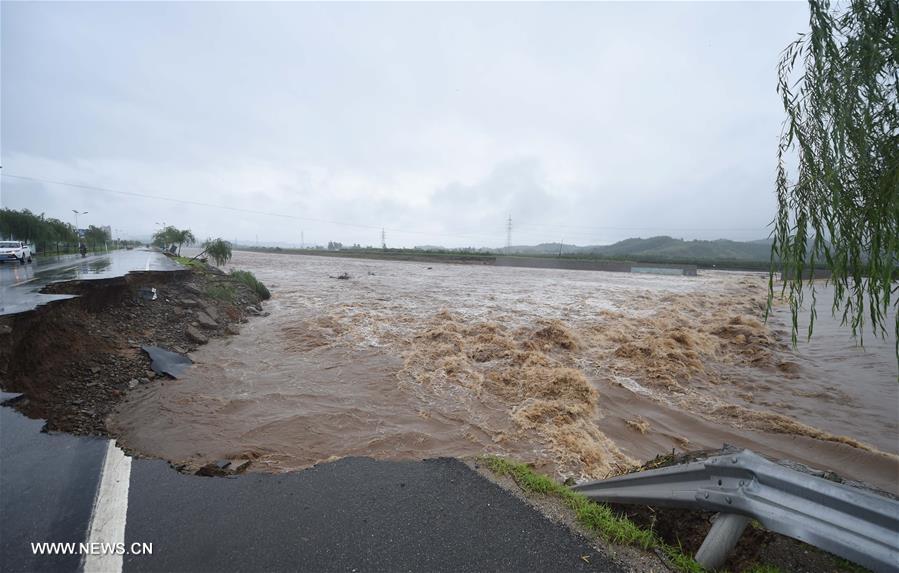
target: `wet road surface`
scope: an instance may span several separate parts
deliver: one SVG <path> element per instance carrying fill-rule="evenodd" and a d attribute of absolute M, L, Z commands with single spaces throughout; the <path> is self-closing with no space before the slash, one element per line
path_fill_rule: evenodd
<path fill-rule="evenodd" d="M 28 419 L 11 408 L 3 405 L 0 409 L 0 513 L 3 517 L 3 532 L 0 536 L 0 571 L 73 571 L 78 569 L 80 561 L 79 555 L 32 556 L 30 543 L 50 540 L 84 542 L 87 532 L 85 525 L 90 518 L 99 480 L 98 468 L 103 464 L 107 440 L 77 437 L 66 434 L 41 433 L 43 420 Z M 16 395 L 0 392 L 0 401 Z"/>
<path fill-rule="evenodd" d="M 620 571 L 618 566 L 565 527 L 555 523 L 455 459 L 391 462 L 354 457 L 287 474 L 247 474 L 227 479 L 178 474 L 163 461 L 126 458 L 106 440 L 40 433 L 41 421 L 30 420 L 8 407 L 1 407 L 0 508 L 6 526 L 0 540 L 0 568 L 4 571 L 58 570 L 149 571 L 355 571 L 514 571 Z M 85 565 L 80 556 L 33 555 L 31 542 L 122 542 L 129 550 L 133 543 L 152 544 L 152 554 L 126 554 L 117 561 Z M 122 522 L 117 539 L 96 537 L 97 521 Z M 110 479 L 107 456 L 127 459 L 129 471 Z M 125 499 L 110 500 L 106 485 L 117 480 Z"/>
<path fill-rule="evenodd" d="M 41 294 L 39 291 L 48 284 L 61 281 L 101 279 L 119 277 L 133 271 L 164 270 L 176 270 L 182 268 L 158 251 L 140 249 L 134 250 L 113 251 L 108 254 L 92 255 L 83 258 L 78 255 L 68 255 L 60 257 L 36 257 L 32 263 L 25 264 L 13 263 L 3 263 L 0 267 L 0 315 L 14 314 L 27 311 L 53 300 L 70 298 L 70 295 Z"/>

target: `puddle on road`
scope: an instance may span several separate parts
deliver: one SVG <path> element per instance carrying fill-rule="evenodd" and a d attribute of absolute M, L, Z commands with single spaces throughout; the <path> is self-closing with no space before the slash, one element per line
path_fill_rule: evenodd
<path fill-rule="evenodd" d="M 577 477 L 598 477 L 671 448 L 707 447 L 722 438 L 751 445 L 765 452 L 844 470 L 841 461 L 857 460 L 852 477 L 874 484 L 893 483 L 898 467 L 896 453 L 898 391 L 894 356 L 877 346 L 861 352 L 822 320 L 819 327 L 830 349 L 795 353 L 787 345 L 786 318 L 780 314 L 769 326 L 760 322 L 766 281 L 758 275 L 711 273 L 695 278 L 531 269 L 426 264 L 243 253 L 237 252 L 232 265 L 251 270 L 272 288 L 271 317 L 250 321 L 240 336 L 216 340 L 192 355 L 196 363 L 179 380 L 137 389 L 109 421 L 121 444 L 143 453 L 197 465 L 219 458 L 254 459 L 254 470 L 288 471 L 350 454 L 399 459 L 503 453 Z M 349 272 L 351 280 L 328 278 Z"/>

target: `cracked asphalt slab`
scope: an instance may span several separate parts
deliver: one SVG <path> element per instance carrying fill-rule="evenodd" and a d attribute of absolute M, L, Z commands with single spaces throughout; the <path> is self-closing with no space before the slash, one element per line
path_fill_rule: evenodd
<path fill-rule="evenodd" d="M 83 258 L 77 255 L 72 256 L 35 258 L 33 262 L 25 265 L 6 263 L 0 265 L 0 316 L 29 311 L 40 305 L 56 300 L 71 298 L 71 295 L 46 294 L 39 292 L 42 288 L 52 283 L 76 280 L 90 280 L 120 277 L 135 271 L 174 271 L 183 268 L 158 251 L 137 249 L 113 251 L 99 255 L 93 255 Z"/>
<path fill-rule="evenodd" d="M 449 458 L 418 461 L 380 461 L 367 458 L 347 458 L 301 471 L 279 474 L 250 473 L 229 477 L 204 477 L 179 473 L 162 460 L 132 459 L 128 487 L 124 544 L 152 543 L 152 555 L 124 555 L 122 571 L 505 571 L 621 571 L 614 561 L 593 549 L 590 542 L 563 525 L 554 522 L 458 460 Z M 41 421 L 28 419 L 9 407 L 0 408 L 0 512 L 4 526 L 0 541 L 0 571 L 80 571 L 84 564 L 78 556 L 34 556 L 31 542 L 86 542 L 92 514 L 97 509 L 106 440 L 40 432 Z"/>

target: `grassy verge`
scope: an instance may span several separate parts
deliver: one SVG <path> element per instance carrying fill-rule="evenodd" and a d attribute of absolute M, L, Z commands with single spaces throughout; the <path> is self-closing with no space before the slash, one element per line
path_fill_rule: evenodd
<path fill-rule="evenodd" d="M 186 267 L 192 268 L 200 270 L 204 270 L 204 265 L 200 261 L 186 257 L 177 256 L 172 258 L 178 263 Z"/>
<path fill-rule="evenodd" d="M 261 300 L 268 300 L 271 296 L 269 289 L 255 277 L 253 273 L 249 271 L 237 270 L 232 270 L 230 274 L 235 279 L 251 288 Z"/>
<path fill-rule="evenodd" d="M 206 291 L 207 296 L 223 302 L 234 303 L 236 293 L 234 288 L 225 284 L 214 284 L 207 286 Z"/>
<path fill-rule="evenodd" d="M 262 300 L 267 300 L 271 298 L 271 294 L 268 288 L 260 281 L 255 276 L 252 272 L 241 270 L 232 270 L 229 275 L 234 279 L 248 286 Z M 214 298 L 219 300 L 230 301 L 234 298 L 234 290 L 224 285 L 222 285 L 208 288 L 208 294 Z M 202 271 L 206 270 L 205 264 L 195 259 L 180 256 L 176 256 L 172 258 L 178 263 L 186 267 Z"/>
<path fill-rule="evenodd" d="M 578 523 L 604 540 L 612 543 L 637 546 L 645 550 L 654 549 L 662 552 L 677 570 L 688 573 L 699 573 L 705 570 L 693 558 L 683 553 L 679 548 L 669 545 L 660 539 L 654 532 L 642 528 L 625 518 L 616 516 L 609 506 L 591 501 L 584 496 L 553 480 L 548 477 L 537 473 L 527 466 L 494 456 L 487 456 L 482 459 L 486 466 L 497 475 L 511 477 L 524 491 L 558 498 L 574 512 Z"/>

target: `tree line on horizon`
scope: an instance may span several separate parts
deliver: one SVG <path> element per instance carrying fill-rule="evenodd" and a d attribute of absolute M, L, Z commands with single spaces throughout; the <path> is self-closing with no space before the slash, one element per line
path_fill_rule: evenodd
<path fill-rule="evenodd" d="M 43 213 L 36 214 L 27 209 L 17 210 L 3 207 L 0 211 L 0 237 L 6 240 L 15 240 L 34 245 L 37 253 L 66 251 L 78 245 L 82 240 L 91 248 L 97 248 L 112 240 L 110 234 L 106 229 L 92 225 L 88 227 L 82 237 L 73 225 L 55 218 L 48 218 Z M 132 244 L 134 241 L 126 241 L 122 243 Z"/>

